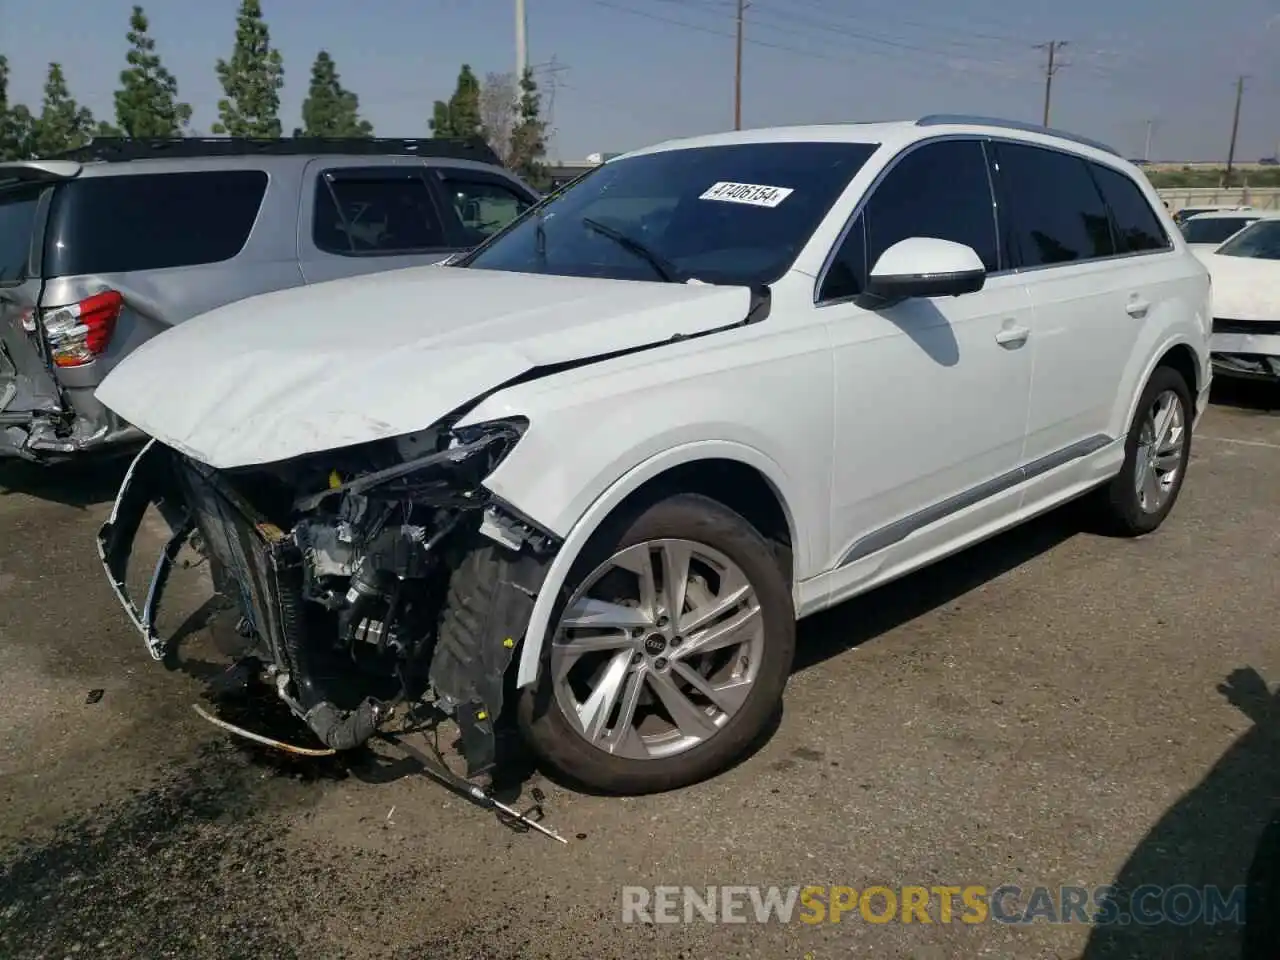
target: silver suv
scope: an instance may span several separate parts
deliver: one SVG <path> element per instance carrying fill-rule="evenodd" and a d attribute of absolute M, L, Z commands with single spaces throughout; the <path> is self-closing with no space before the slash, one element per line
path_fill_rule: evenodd
<path fill-rule="evenodd" d="M 153 141 L 101 140 L 58 158 L 0 164 L 0 456 L 48 462 L 91 451 L 124 449 L 143 436 L 95 400 L 95 388 L 123 357 L 160 332 L 211 309 L 252 295 L 355 275 L 431 263 L 475 245 L 520 214 L 538 199 L 534 190 L 501 167 L 495 154 L 484 144 L 444 140 L 291 140 L 182 139 Z M 192 370 L 199 370 L 200 357 L 189 357 Z"/>

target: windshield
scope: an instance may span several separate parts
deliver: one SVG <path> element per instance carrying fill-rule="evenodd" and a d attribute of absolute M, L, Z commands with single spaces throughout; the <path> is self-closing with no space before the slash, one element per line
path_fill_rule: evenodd
<path fill-rule="evenodd" d="M 777 142 L 676 149 L 622 159 L 603 164 L 508 227 L 457 265 L 478 269 L 634 280 L 704 281 L 711 284 L 752 285 L 773 283 L 785 273 L 842 191 L 875 150 L 877 144 L 833 142 Z"/>
<path fill-rule="evenodd" d="M 1280 219 L 1276 220 L 1260 220 L 1231 239 L 1215 252 L 1219 255 L 1269 260 L 1280 260 Z"/>
<path fill-rule="evenodd" d="M 1184 238 L 1188 243 L 1209 244 L 1221 243 L 1246 226 L 1256 221 L 1258 217 L 1198 217 L 1185 222 L 1182 227 Z"/>

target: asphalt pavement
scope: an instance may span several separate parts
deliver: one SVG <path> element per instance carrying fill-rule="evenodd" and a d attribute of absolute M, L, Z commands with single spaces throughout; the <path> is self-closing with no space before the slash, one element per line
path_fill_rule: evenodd
<path fill-rule="evenodd" d="M 577 794 L 533 772 L 518 785 L 522 808 L 539 788 L 546 822 L 570 840 L 566 845 L 511 827 L 441 788 L 391 744 L 340 761 L 291 758 L 234 741 L 191 710 L 222 665 L 211 638 L 204 570 L 178 570 L 163 625 L 182 636 L 179 663 L 169 668 L 151 662 L 109 592 L 91 542 L 121 475 L 117 466 L 48 472 L 10 466 L 0 473 L 0 956 L 8 958 L 555 958 L 996 958 L 1227 957 L 1280 955 L 1272 924 L 1280 914 L 1280 684 L 1280 392 L 1222 388 L 1195 438 L 1189 477 L 1173 516 L 1157 534 L 1133 542 L 1105 538 L 1070 507 L 801 625 L 798 663 L 776 729 L 755 754 L 717 779 L 670 795 L 620 799 Z M 945 923 L 936 899 L 923 919 L 884 918 L 885 897 L 828 922 L 623 923 L 623 888 L 798 886 L 886 887 L 1017 888 L 1002 916 L 1016 915 L 1035 889 L 1107 887 L 1156 890 L 1231 891 L 1249 884 L 1247 911 L 1221 922 L 1102 925 L 1039 918 L 1030 923 L 964 922 L 959 910 Z"/>

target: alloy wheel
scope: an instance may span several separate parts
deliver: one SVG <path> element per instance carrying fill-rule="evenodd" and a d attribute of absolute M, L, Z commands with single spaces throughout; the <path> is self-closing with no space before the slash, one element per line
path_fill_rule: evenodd
<path fill-rule="evenodd" d="M 1168 501 L 1180 480 L 1186 436 L 1185 419 L 1182 402 L 1174 390 L 1165 390 L 1158 395 L 1149 409 L 1141 427 L 1135 458 L 1134 484 L 1139 504 L 1144 512 L 1151 514 L 1159 512 Z"/>
<path fill-rule="evenodd" d="M 616 756 L 642 760 L 681 755 L 716 735 L 744 704 L 757 678 L 764 647 L 763 617 L 755 590 L 739 566 L 721 552 L 691 540 L 661 538 L 622 548 L 591 573 L 570 600 L 553 639 L 550 664 L 555 700 L 575 731 L 595 747 Z"/>

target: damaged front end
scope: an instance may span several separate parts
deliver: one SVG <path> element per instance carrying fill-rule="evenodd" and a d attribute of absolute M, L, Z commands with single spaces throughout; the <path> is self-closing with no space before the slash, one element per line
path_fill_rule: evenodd
<path fill-rule="evenodd" d="M 218 471 L 152 440 L 133 462 L 97 544 L 113 588 L 155 660 L 170 653 L 155 624 L 169 570 L 188 539 L 209 559 L 216 590 L 238 608 L 245 655 L 265 662 L 279 695 L 328 748 L 346 751 L 367 741 L 397 705 L 428 698 L 457 721 L 469 777 L 488 771 L 495 761 L 494 719 L 502 712 L 507 670 L 558 541 L 494 499 L 481 483 L 519 440 L 526 422 L 513 419 L 454 429 L 447 424 L 421 434 L 264 466 Z M 132 600 L 124 580 L 143 515 L 154 504 L 172 529 L 141 605 Z"/>

